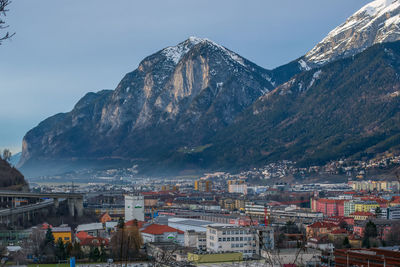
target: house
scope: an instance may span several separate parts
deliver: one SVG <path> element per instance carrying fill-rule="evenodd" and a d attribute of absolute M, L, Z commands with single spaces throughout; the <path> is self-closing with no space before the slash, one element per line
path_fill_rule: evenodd
<path fill-rule="evenodd" d="M 370 218 L 375 217 L 375 214 L 374 214 L 370 212 L 361 211 L 358 211 L 351 213 L 349 216 L 353 218 L 354 218 L 355 221 L 364 221 Z"/>
<path fill-rule="evenodd" d="M 361 237 L 354 234 L 350 235 L 348 236 L 350 237 L 348 237 L 351 248 L 361 248 L 362 246 L 362 239 Z"/>
<path fill-rule="evenodd" d="M 54 237 L 55 242 L 56 242 L 61 239 L 64 242 L 62 243 L 72 242 L 72 234 L 71 227 L 68 227 L 65 226 L 61 227 L 53 227 L 52 229 L 52 233 Z"/>
<path fill-rule="evenodd" d="M 308 238 L 321 236 L 322 235 L 326 235 L 334 230 L 341 228 L 337 225 L 338 224 L 328 222 L 318 221 L 306 227 L 306 233 Z"/>
<path fill-rule="evenodd" d="M 110 215 L 109 216 L 108 212 L 103 213 L 100 217 L 100 219 L 99 219 L 102 224 L 106 224 L 104 223 L 108 222 L 112 221 L 112 219 Z"/>
<path fill-rule="evenodd" d="M 152 224 L 141 230 L 141 232 L 144 243 L 155 242 L 173 242 L 182 245 L 184 244 L 184 232 L 180 230 L 170 227 L 166 225 L 154 224 Z"/>
<path fill-rule="evenodd" d="M 343 243 L 344 240 L 347 236 L 348 238 L 349 233 L 344 229 L 336 229 L 329 233 L 328 236 L 329 241 L 335 244 L 339 243 Z"/>
<path fill-rule="evenodd" d="M 323 236 L 319 237 L 314 237 L 310 238 L 307 242 L 307 247 L 320 250 L 323 251 L 329 252 L 333 252 L 334 248 L 334 247 L 333 243 L 329 241 L 327 236 Z"/>

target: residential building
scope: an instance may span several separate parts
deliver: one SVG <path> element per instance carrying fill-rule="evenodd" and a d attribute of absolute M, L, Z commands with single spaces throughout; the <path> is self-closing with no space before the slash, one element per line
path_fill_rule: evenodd
<path fill-rule="evenodd" d="M 355 211 L 355 205 L 354 200 L 349 200 L 351 201 L 345 201 L 344 204 L 344 216 L 347 217 L 352 213 L 356 212 Z"/>
<path fill-rule="evenodd" d="M 337 224 L 328 222 L 318 221 L 306 227 L 306 232 L 307 238 L 318 237 L 320 236 L 329 234 L 331 232 L 340 228 Z"/>
<path fill-rule="evenodd" d="M 259 204 L 256 204 L 252 202 L 246 202 L 245 205 L 245 213 L 251 216 L 255 216 L 262 217 L 266 216 L 267 212 L 267 208 L 263 205 Z"/>
<path fill-rule="evenodd" d="M 251 256 L 255 254 L 259 253 L 259 245 L 257 231 L 250 227 L 240 227 L 232 225 L 223 225 L 216 224 L 207 226 L 207 251 L 212 252 L 240 252 L 247 256 Z"/>
<path fill-rule="evenodd" d="M 231 193 L 237 193 L 245 195 L 247 195 L 247 186 L 244 182 L 243 180 L 229 180 L 228 183 L 228 192 Z"/>
<path fill-rule="evenodd" d="M 209 180 L 199 179 L 201 180 L 196 180 L 194 186 L 195 191 L 206 192 L 211 192 L 212 190 L 212 182 L 213 181 Z"/>
<path fill-rule="evenodd" d="M 55 242 L 56 242 L 60 239 L 62 240 L 64 244 L 68 242 L 72 242 L 72 234 L 71 227 L 67 227 L 66 226 L 62 227 L 54 227 L 51 229 L 54 237 Z"/>
<path fill-rule="evenodd" d="M 144 221 L 144 196 L 140 195 L 125 195 L 125 221 L 129 221 L 135 219 L 139 221 Z"/>
<path fill-rule="evenodd" d="M 385 218 L 391 220 L 400 220 L 400 206 L 392 206 L 394 207 L 389 207 L 385 209 L 382 209 L 382 216 L 383 214 Z"/>
<path fill-rule="evenodd" d="M 317 212 L 321 212 L 326 216 L 344 216 L 344 203 L 349 200 L 346 200 L 340 199 L 320 198 L 313 198 L 311 203 L 312 209 L 313 211 Z"/>
<path fill-rule="evenodd" d="M 361 211 L 362 212 L 370 212 L 371 209 L 375 209 L 374 210 L 378 207 L 380 207 L 380 205 L 375 201 L 358 201 L 356 202 L 355 203 L 355 212 Z"/>
<path fill-rule="evenodd" d="M 364 221 L 370 218 L 375 217 L 375 214 L 370 212 L 358 211 L 352 213 L 348 216 L 354 218 L 354 220 L 359 221 Z"/>

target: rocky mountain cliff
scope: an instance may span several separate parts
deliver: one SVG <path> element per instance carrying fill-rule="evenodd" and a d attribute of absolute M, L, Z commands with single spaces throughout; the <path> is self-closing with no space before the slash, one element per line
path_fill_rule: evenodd
<path fill-rule="evenodd" d="M 24 171 L 28 172 L 45 163 L 48 167 L 47 171 L 63 162 L 69 162 L 75 164 L 88 164 L 88 161 L 102 159 L 116 160 L 147 159 L 161 159 L 166 157 L 168 153 L 201 145 L 219 130 L 232 123 L 239 114 L 261 96 L 275 87 L 273 73 L 260 67 L 229 50 L 207 39 L 192 37 L 176 46 L 166 48 L 144 59 L 136 70 L 127 74 L 113 91 L 107 90 L 88 94 L 79 101 L 70 113 L 58 114 L 44 121 L 25 135 L 23 142 L 23 149 L 20 165 Z"/>

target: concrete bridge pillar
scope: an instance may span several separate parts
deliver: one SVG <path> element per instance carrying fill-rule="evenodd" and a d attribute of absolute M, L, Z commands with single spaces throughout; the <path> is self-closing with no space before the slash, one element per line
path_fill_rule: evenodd
<path fill-rule="evenodd" d="M 58 198 L 54 198 L 54 206 L 57 210 L 59 207 L 59 199 Z"/>
<path fill-rule="evenodd" d="M 68 199 L 68 206 L 69 212 L 71 216 L 75 216 L 75 212 L 76 210 L 76 215 L 79 217 L 83 216 L 83 198 L 70 198 L 72 199 Z"/>
<path fill-rule="evenodd" d="M 68 208 L 70 216 L 74 217 L 75 215 L 75 206 L 74 199 L 70 199 L 66 200 L 68 201 Z"/>
<path fill-rule="evenodd" d="M 80 217 L 84 216 L 83 215 L 83 198 L 78 198 L 75 203 L 76 203 L 77 216 Z"/>

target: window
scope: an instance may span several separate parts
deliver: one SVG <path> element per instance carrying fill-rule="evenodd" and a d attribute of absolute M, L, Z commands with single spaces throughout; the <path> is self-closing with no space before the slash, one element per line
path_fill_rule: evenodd
<path fill-rule="evenodd" d="M 243 237 L 240 237 L 240 241 L 243 241 Z"/>
<path fill-rule="evenodd" d="M 226 240 L 225 236 L 222 240 L 223 240 L 224 243 Z"/>
<path fill-rule="evenodd" d="M 222 238 L 218 238 L 218 241 L 221 242 L 222 240 Z"/>
<path fill-rule="evenodd" d="M 228 236 L 227 241 L 231 241 L 231 238 L 229 237 Z"/>

